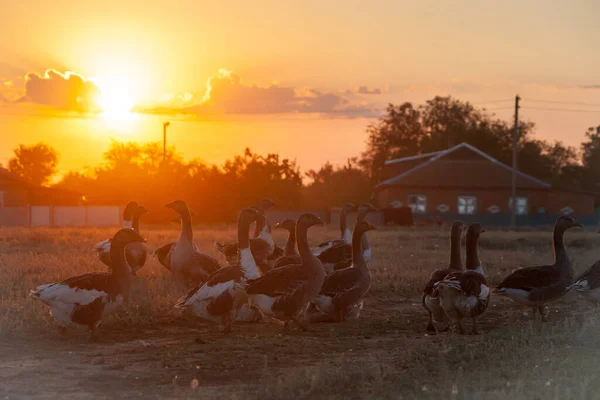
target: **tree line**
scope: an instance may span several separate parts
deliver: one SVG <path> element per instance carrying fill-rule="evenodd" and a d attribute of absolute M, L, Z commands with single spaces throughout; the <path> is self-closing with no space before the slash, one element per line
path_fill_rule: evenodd
<path fill-rule="evenodd" d="M 511 165 L 513 125 L 484 110 L 452 97 L 436 97 L 419 106 L 407 102 L 397 105 L 389 104 L 384 115 L 368 126 L 365 150 L 357 157 L 349 159 L 345 165 L 335 166 L 327 162 L 318 169 L 302 173 L 295 161 L 273 154 L 259 155 L 248 149 L 219 165 L 211 165 L 198 160 L 187 161 L 173 148 L 169 148 L 164 159 L 160 143 L 131 143 L 113 142 L 98 166 L 65 174 L 53 186 L 84 193 L 89 204 L 123 204 L 132 199 L 139 199 L 147 208 L 161 210 L 162 205 L 175 198 L 187 199 L 200 221 L 214 223 L 234 220 L 237 210 L 264 197 L 273 198 L 281 209 L 321 209 L 349 202 L 359 203 L 370 200 L 373 185 L 382 180 L 385 160 L 447 149 L 449 144 L 467 142 L 505 163 Z M 567 146 L 558 141 L 549 142 L 535 137 L 535 123 L 523 120 L 519 125 L 518 148 L 518 165 L 520 170 L 557 187 L 596 192 L 600 181 L 600 127 L 589 128 L 579 149 Z M 41 143 L 31 146 L 18 146 L 8 164 L 8 169 L 34 184 L 48 185 L 56 173 L 59 159 L 58 153 L 46 144 Z M 151 219 L 162 220 L 168 213 L 157 212 Z"/>

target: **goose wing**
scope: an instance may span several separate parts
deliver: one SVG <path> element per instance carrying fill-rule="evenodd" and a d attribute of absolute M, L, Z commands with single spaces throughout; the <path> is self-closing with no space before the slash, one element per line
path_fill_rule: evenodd
<path fill-rule="evenodd" d="M 326 295 L 332 297 L 334 297 L 351 289 L 357 285 L 362 278 L 362 273 L 356 268 L 346 268 L 348 269 L 339 270 L 327 275 L 323 284 L 320 294 Z"/>
<path fill-rule="evenodd" d="M 174 247 L 176 243 L 172 242 L 161 246 L 152 253 L 152 256 L 158 260 L 164 267 L 170 270 L 170 257 Z"/>
<path fill-rule="evenodd" d="M 334 240 L 322 242 L 321 242 L 316 249 L 313 250 L 313 255 L 318 256 L 324 252 L 332 247 L 340 245 L 345 244 L 344 240 L 338 239 Z"/>
<path fill-rule="evenodd" d="M 188 292 L 189 293 L 178 301 L 175 307 L 188 307 L 197 301 L 201 301 L 217 297 L 227 290 L 232 290 L 235 284 L 241 280 L 242 276 L 242 272 L 239 266 L 228 266 L 218 270 L 208 278 L 208 280 L 198 285 Z"/>
<path fill-rule="evenodd" d="M 102 297 L 116 298 L 117 290 L 111 275 L 107 273 L 97 273 L 90 273 L 69 278 L 59 283 L 42 285 L 30 292 L 30 296 L 38 299 L 46 303 L 58 302 L 72 304 L 85 305 L 89 304 Z"/>
<path fill-rule="evenodd" d="M 575 283 L 571 285 L 570 289 L 582 291 L 593 289 L 600 287 L 600 261 L 598 261 L 594 264 L 575 279 Z"/>
<path fill-rule="evenodd" d="M 528 291 L 554 285 L 560 280 L 560 275 L 553 266 L 538 266 L 536 267 L 529 267 L 516 270 L 505 278 L 497 287 L 498 289 L 507 288 L 518 289 Z"/>
<path fill-rule="evenodd" d="M 336 264 L 340 262 L 345 260 L 352 259 L 352 246 L 345 243 L 340 244 L 336 245 L 329 248 L 320 253 L 321 254 L 317 256 L 323 264 Z"/>
<path fill-rule="evenodd" d="M 301 263 L 301 259 L 299 255 L 286 255 L 288 256 L 283 256 L 276 260 L 275 264 L 274 262 L 273 268 L 280 268 L 288 265 L 299 264 Z"/>
<path fill-rule="evenodd" d="M 297 288 L 301 286 L 309 280 L 309 273 L 304 269 L 303 265 L 295 264 L 271 270 L 263 276 L 253 280 L 249 280 L 246 290 L 246 294 L 263 294 L 271 297 L 275 297 L 293 293 Z"/>

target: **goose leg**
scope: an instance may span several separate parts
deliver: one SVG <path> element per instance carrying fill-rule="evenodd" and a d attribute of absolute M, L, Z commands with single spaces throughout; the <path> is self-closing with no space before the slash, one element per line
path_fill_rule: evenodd
<path fill-rule="evenodd" d="M 426 330 L 429 332 L 435 332 L 437 335 L 438 331 L 437 328 L 434 326 L 433 321 L 433 317 L 431 312 L 429 310 L 429 319 L 428 324 Z"/>
<path fill-rule="evenodd" d="M 544 311 L 544 306 L 542 305 L 541 304 L 538 308 L 539 314 L 540 312 L 542 322 L 547 322 L 547 320 Z"/>
<path fill-rule="evenodd" d="M 227 334 L 231 332 L 232 331 L 231 320 L 230 316 L 228 315 L 222 317 L 223 331 L 224 334 Z"/>
<path fill-rule="evenodd" d="M 536 313 L 538 309 L 537 307 L 533 307 L 532 312 L 532 320 L 534 320 L 535 322 L 536 317 Z"/>
<path fill-rule="evenodd" d="M 475 317 L 472 318 L 473 322 L 472 334 L 476 335 L 480 333 L 479 332 L 477 326 L 477 322 Z"/>
<path fill-rule="evenodd" d="M 464 335 L 465 333 L 464 327 L 462 325 L 462 321 L 460 320 L 459 319 L 456 323 L 456 325 L 458 328 L 459 333 Z"/>
<path fill-rule="evenodd" d="M 63 336 L 66 335 L 67 331 L 67 327 L 62 325 L 61 324 L 58 328 L 58 330 L 59 334 Z"/>
<path fill-rule="evenodd" d="M 93 324 L 89 326 L 89 333 L 90 331 L 89 340 L 91 342 L 96 342 L 98 339 L 98 326 L 97 324 Z"/>

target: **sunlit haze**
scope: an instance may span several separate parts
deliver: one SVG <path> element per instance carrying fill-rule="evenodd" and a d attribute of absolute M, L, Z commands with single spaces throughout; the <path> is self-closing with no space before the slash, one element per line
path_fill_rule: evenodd
<path fill-rule="evenodd" d="M 247 2 L 237 1 L 226 7 L 217 2 L 117 1 L 1 1 L 0 66 L 0 161 L 5 162 L 16 143 L 47 141 L 61 153 L 61 172 L 97 163 L 111 140 L 161 141 L 162 120 L 174 120 L 169 139 L 187 159 L 198 158 L 212 162 L 221 162 L 247 146 L 258 152 L 272 151 L 297 160 L 303 169 L 314 168 L 326 161 L 341 163 L 363 150 L 366 126 L 389 104 L 409 101 L 419 105 L 436 95 L 449 95 L 487 109 L 506 120 L 512 118 L 512 100 L 517 93 L 523 98 L 521 116 L 536 123 L 539 138 L 561 140 L 570 145 L 578 146 L 587 128 L 598 123 L 600 96 L 600 54 L 597 50 L 600 34 L 595 24 L 600 5 L 587 1 L 532 2 L 412 1 Z"/>

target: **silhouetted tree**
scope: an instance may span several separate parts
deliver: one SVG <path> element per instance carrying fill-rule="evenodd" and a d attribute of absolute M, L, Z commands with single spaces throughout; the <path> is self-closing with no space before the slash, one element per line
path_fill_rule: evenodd
<path fill-rule="evenodd" d="M 55 149 L 43 143 L 39 143 L 31 146 L 21 145 L 14 150 L 14 156 L 8 161 L 8 169 L 22 178 L 33 184 L 40 185 L 44 185 L 48 183 L 52 177 L 56 174 L 59 157 Z"/>
<path fill-rule="evenodd" d="M 318 209 L 342 205 L 349 202 L 359 204 L 369 200 L 372 189 L 369 177 L 359 165 L 356 159 L 353 158 L 348 160 L 346 165 L 339 167 L 334 167 L 331 163 L 327 162 L 318 170 L 310 170 L 305 174 L 311 181 L 304 190 L 305 196 L 305 207 L 309 208 Z"/>

